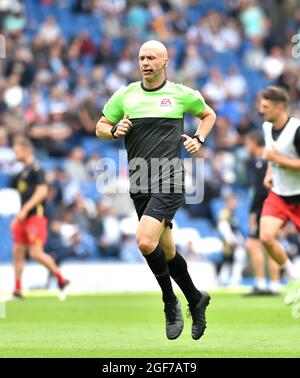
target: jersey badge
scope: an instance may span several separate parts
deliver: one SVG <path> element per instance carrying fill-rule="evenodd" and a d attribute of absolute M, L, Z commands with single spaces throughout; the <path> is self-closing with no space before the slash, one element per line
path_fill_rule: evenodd
<path fill-rule="evenodd" d="M 170 98 L 163 98 L 160 103 L 160 107 L 172 107 L 173 105 Z"/>

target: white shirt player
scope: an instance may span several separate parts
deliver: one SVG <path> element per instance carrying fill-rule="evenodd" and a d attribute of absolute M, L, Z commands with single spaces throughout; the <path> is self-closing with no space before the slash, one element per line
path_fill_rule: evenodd
<path fill-rule="evenodd" d="M 299 159 L 299 156 L 294 144 L 295 136 L 297 130 L 300 125 L 300 120 L 296 118 L 291 117 L 277 139 L 274 141 L 272 133 L 273 124 L 269 122 L 263 122 L 263 128 L 265 139 L 266 148 L 275 148 L 279 154 L 291 158 Z M 300 171 L 298 170 L 283 167 L 275 163 L 271 163 L 272 171 L 273 186 L 271 190 L 278 195 L 283 196 L 289 196 L 300 195 Z"/>

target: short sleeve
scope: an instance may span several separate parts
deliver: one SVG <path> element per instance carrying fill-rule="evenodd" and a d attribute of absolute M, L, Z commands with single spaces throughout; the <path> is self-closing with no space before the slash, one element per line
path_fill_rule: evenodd
<path fill-rule="evenodd" d="M 299 126 L 296 132 L 295 137 L 294 144 L 297 152 L 300 158 L 300 126 Z"/>
<path fill-rule="evenodd" d="M 183 91 L 183 98 L 184 112 L 187 113 L 197 116 L 203 112 L 206 106 L 205 100 L 204 99 L 201 94 L 198 90 L 194 90 L 190 88 L 185 86 L 181 86 L 181 87 Z"/>
<path fill-rule="evenodd" d="M 41 185 L 46 184 L 45 172 L 44 171 L 41 167 L 40 165 L 36 164 L 33 167 L 33 176 L 34 184 L 37 185 Z"/>
<path fill-rule="evenodd" d="M 123 86 L 118 90 L 114 93 L 105 105 L 102 112 L 106 119 L 114 124 L 118 123 L 124 116 L 123 104 L 123 100 L 124 92 L 125 87 Z"/>

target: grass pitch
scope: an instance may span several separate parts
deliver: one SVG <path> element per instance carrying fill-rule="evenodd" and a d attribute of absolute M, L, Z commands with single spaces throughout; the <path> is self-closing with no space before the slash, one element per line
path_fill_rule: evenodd
<path fill-rule="evenodd" d="M 207 311 L 207 328 L 203 337 L 198 342 L 191 339 L 191 319 L 185 318 L 185 328 L 178 340 L 170 341 L 165 338 L 164 317 L 160 295 L 146 293 L 144 294 L 116 294 L 72 296 L 60 303 L 56 297 L 28 297 L 23 301 L 8 302 L 6 306 L 7 319 L 0 319 L 0 357 L 103 357 L 107 358 L 118 357 L 128 358 L 147 357 L 197 358 L 206 357 L 300 357 L 300 319 L 294 319 L 291 314 L 291 308 L 284 305 L 282 297 L 243 298 L 239 293 L 214 293 Z M 180 296 L 184 310 L 186 308 L 184 299 Z"/>

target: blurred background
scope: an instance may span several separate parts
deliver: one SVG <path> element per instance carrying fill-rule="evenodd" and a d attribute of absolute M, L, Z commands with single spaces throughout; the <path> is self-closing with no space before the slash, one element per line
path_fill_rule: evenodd
<path fill-rule="evenodd" d="M 15 161 L 11 145 L 14 134 L 24 133 L 30 137 L 35 147 L 36 157 L 46 171 L 50 190 L 47 205 L 47 213 L 49 220 L 49 236 L 46 248 L 72 279 L 73 288 L 103 289 L 110 276 L 120 274 L 119 269 L 143 269 L 144 261 L 137 248 L 134 235 L 137 221 L 129 196 L 125 192 L 128 185 L 126 161 L 119 160 L 119 150 L 124 148 L 122 141 L 105 142 L 95 138 L 95 124 L 101 116 L 103 106 L 113 92 L 121 86 L 140 79 L 137 59 L 139 47 L 145 40 L 157 39 L 165 43 L 169 51 L 168 79 L 200 90 L 207 102 L 218 114 L 216 125 L 198 157 L 204 158 L 204 201 L 200 204 L 183 206 L 176 214 L 174 225 L 176 240 L 181 252 L 192 263 L 191 268 L 204 286 L 251 284 L 252 271 L 245 247 L 253 180 L 251 175 L 253 163 L 244 146 L 245 135 L 254 130 L 261 131 L 262 120 L 257 111 L 257 93 L 271 83 L 288 88 L 291 100 L 291 114 L 300 117 L 300 58 L 294 53 L 297 49 L 295 35 L 300 32 L 300 5 L 298 0 L 215 0 L 169 0 L 151 1 L 127 0 L 0 0 L 0 32 L 4 36 L 6 57 L 0 57 L 0 236 L 0 263 L 7 278 L 0 288 L 10 288 L 12 284 L 12 244 L 9 225 L 18 207 L 18 197 L 9 187 L 10 178 L 21 168 Z M 99 180 L 101 159 L 108 157 L 114 160 L 116 169 L 110 173 L 115 176 L 114 185 L 121 193 L 110 192 Z M 300 258 L 300 238 L 291 224 L 282 231 L 281 239 L 292 259 Z M 51 279 L 42 267 L 32 266 L 33 275 L 27 275 L 24 283 L 28 288 L 37 286 L 52 287 Z M 193 164 L 186 164 L 186 183 L 192 186 L 196 177 Z M 192 117 L 185 116 L 185 133 L 193 134 L 197 125 Z M 149 285 L 155 285 L 149 275 Z"/>

